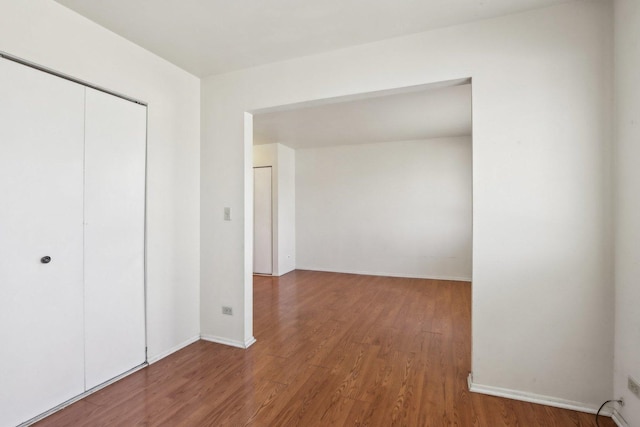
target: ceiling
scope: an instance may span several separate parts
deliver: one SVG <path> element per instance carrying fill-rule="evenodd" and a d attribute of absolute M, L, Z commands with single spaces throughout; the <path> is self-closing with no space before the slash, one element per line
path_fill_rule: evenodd
<path fill-rule="evenodd" d="M 445 137 L 471 135 L 471 84 L 423 89 L 415 92 L 396 94 L 289 110 L 254 114 L 254 144 L 280 143 L 296 149 L 303 148 L 368 143 L 417 140 Z"/>
<path fill-rule="evenodd" d="M 341 48 L 468 22 L 475 20 L 510 14 L 570 1 L 564 0 L 330 0 L 315 1 L 281 0 L 56 0 L 61 4 L 74 10 L 99 24 L 198 76 L 202 77 Z"/>

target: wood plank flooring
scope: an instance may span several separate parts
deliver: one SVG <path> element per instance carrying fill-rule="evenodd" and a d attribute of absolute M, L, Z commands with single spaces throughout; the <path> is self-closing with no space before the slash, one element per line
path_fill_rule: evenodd
<path fill-rule="evenodd" d="M 593 415 L 472 393 L 467 390 L 467 376 L 470 369 L 470 283 L 378 277 L 304 271 L 295 271 L 280 278 L 254 277 L 254 331 L 258 342 L 246 350 L 200 341 L 80 401 L 40 422 L 38 426 L 414 426 L 595 426 Z M 615 426 L 610 418 L 601 418 L 600 426 Z"/>

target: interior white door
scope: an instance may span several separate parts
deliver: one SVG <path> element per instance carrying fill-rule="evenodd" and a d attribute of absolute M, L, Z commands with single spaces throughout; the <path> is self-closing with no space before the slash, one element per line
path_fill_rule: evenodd
<path fill-rule="evenodd" d="M 145 334 L 144 249 L 146 112 L 146 107 L 93 89 L 86 88 L 84 209 L 85 223 L 84 247 L 85 251 L 85 340 L 86 388 L 90 389 L 145 362 Z"/>
<path fill-rule="evenodd" d="M 272 263 L 272 167 L 258 167 L 254 169 L 254 253 L 253 255 L 254 265 L 253 272 L 259 274 L 273 274 Z"/>
<path fill-rule="evenodd" d="M 0 59 L 0 390 L 0 426 L 14 426 L 58 405 L 84 391 L 82 229 L 84 87 L 5 59 Z M 50 257 L 50 263 L 40 262 L 44 256 Z"/>

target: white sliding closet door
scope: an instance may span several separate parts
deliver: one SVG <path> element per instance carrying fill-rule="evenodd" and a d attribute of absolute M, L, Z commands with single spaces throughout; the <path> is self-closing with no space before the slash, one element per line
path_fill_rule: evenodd
<path fill-rule="evenodd" d="M 85 173 L 85 237 L 85 328 L 86 388 L 90 389 L 143 363 L 145 359 L 144 259 L 145 159 L 146 131 L 146 107 L 87 87 L 86 92 Z"/>
<path fill-rule="evenodd" d="M 14 426 L 58 405 L 84 391 L 82 232 L 83 189 L 84 87 L 39 71 L 0 58 L 0 426 Z M 52 259 L 47 264 L 40 261 L 46 255 Z"/>

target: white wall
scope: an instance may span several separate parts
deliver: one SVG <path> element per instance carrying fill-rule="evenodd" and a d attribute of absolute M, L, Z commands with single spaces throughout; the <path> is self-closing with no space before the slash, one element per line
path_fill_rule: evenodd
<path fill-rule="evenodd" d="M 296 150 L 296 197 L 297 269 L 303 269 L 392 276 L 471 280 L 472 165 L 471 160 L 471 137 L 458 137 L 425 140 L 352 145 L 303 149 Z"/>
<path fill-rule="evenodd" d="M 278 275 L 282 275 L 294 270 L 296 266 L 296 185 L 295 177 L 296 169 L 296 151 L 288 147 L 281 144 L 277 144 L 278 154 L 278 172 L 277 176 L 278 188 L 278 251 L 279 255 L 278 264 Z"/>
<path fill-rule="evenodd" d="M 252 338 L 250 305 L 246 305 L 251 293 L 251 265 L 245 261 L 245 248 L 251 249 L 251 233 L 243 220 L 251 217 L 251 201 L 244 196 L 251 176 L 251 140 L 244 135 L 244 112 L 282 105 L 468 77 L 473 77 L 473 361 L 474 384 L 521 392 L 592 408 L 612 395 L 613 305 L 609 232 L 608 155 L 610 149 L 612 8 L 611 2 L 575 1 L 544 9 L 467 24 L 253 68 L 202 80 L 202 288 L 203 332 L 239 341 Z M 223 318 L 218 305 L 225 299 L 242 308 L 237 316 Z M 223 224 L 223 206 L 232 206 L 238 213 L 235 222 Z"/>
<path fill-rule="evenodd" d="M 640 381 L 640 171 L 638 163 L 640 159 L 640 88 L 638 82 L 640 71 L 640 3 L 636 0 L 615 0 L 615 7 L 616 131 L 615 181 L 617 192 L 616 196 L 615 235 L 615 265 L 616 299 L 614 387 L 613 398 L 624 397 L 626 404 L 619 410 L 630 426 L 640 426 L 640 400 L 627 390 L 627 378 L 630 374 L 636 381 Z"/>
<path fill-rule="evenodd" d="M 269 144 L 257 145 L 253 147 L 253 167 L 272 166 L 273 224 L 273 276 L 280 276 L 294 270 L 296 265 L 295 248 L 295 150 L 280 144 L 275 143 Z"/>
<path fill-rule="evenodd" d="M 50 0 L 0 0 L 0 50 L 105 88 L 148 102 L 147 263 L 147 315 L 148 357 L 152 359 L 199 335 L 199 137 L 200 81 L 195 77 L 58 4 Z"/>

